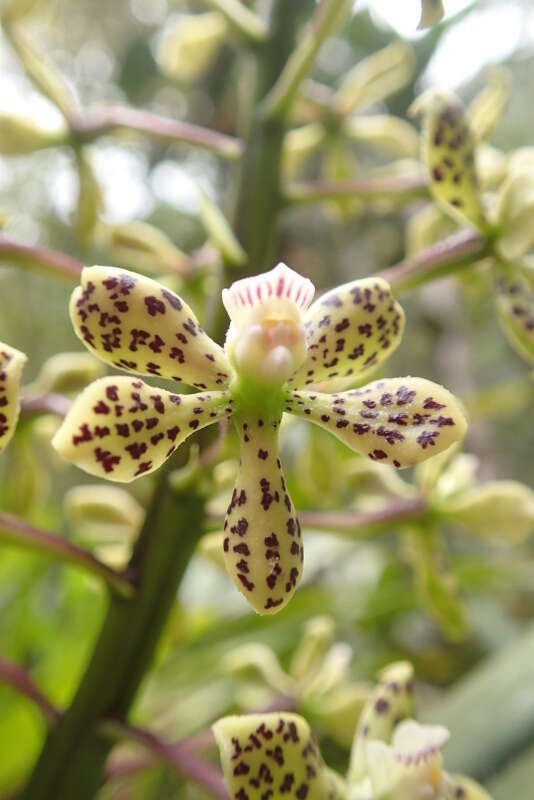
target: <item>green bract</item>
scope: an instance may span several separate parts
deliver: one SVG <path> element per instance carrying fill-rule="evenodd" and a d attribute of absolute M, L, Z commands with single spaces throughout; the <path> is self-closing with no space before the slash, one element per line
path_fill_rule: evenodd
<path fill-rule="evenodd" d="M 302 578 L 303 549 L 300 526 L 287 489 L 279 456 L 278 433 L 283 412 L 293 413 L 329 430 L 351 448 L 379 463 L 389 463 L 398 468 L 411 466 L 461 440 L 467 427 L 459 402 L 445 388 L 420 378 L 384 379 L 355 390 L 328 395 L 328 380 L 361 377 L 382 363 L 399 346 L 405 318 L 387 283 L 378 278 L 355 281 L 328 292 L 312 305 L 314 285 L 282 264 L 268 273 L 235 282 L 222 296 L 231 320 L 224 350 L 209 338 L 184 300 L 145 276 L 106 267 L 84 269 L 81 286 L 73 293 L 70 309 L 75 331 L 92 353 L 131 375 L 103 378 L 91 384 L 78 397 L 53 442 L 59 453 L 91 474 L 126 483 L 158 468 L 192 432 L 230 416 L 240 439 L 241 465 L 226 516 L 223 546 L 226 566 L 240 590 L 259 613 L 274 613 L 287 603 Z M 137 374 L 191 383 L 199 392 L 184 396 L 145 384 Z"/>

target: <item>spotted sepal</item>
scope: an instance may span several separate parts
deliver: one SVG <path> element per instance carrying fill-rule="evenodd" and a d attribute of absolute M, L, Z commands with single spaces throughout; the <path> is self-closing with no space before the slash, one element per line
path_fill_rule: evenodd
<path fill-rule="evenodd" d="M 220 755 L 225 780 L 231 800 L 278 800 L 283 797 L 289 800 L 342 800 L 341 786 L 325 766 L 318 748 L 313 739 L 308 723 L 300 716 L 288 713 L 270 713 L 228 717 L 220 720 L 212 727 Z"/>
<path fill-rule="evenodd" d="M 240 441 L 241 463 L 236 483 L 226 515 L 223 546 L 226 567 L 240 591 L 259 614 L 270 614 L 278 612 L 289 602 L 301 579 L 303 559 L 303 550 L 300 526 L 286 486 L 279 456 L 278 439 L 279 420 L 251 416 L 246 418 L 236 418 L 235 422 Z"/>
<path fill-rule="evenodd" d="M 397 347 L 401 341 L 404 325 L 404 312 L 392 295 L 389 283 L 379 278 L 369 278 L 349 283 L 328 292 L 311 305 L 304 317 L 306 330 L 307 356 L 303 364 L 291 380 L 291 384 L 298 387 L 319 383 L 329 379 L 351 376 L 361 376 L 381 364 Z"/>
<path fill-rule="evenodd" d="M 90 474 L 119 482 L 129 482 L 158 468 L 178 447 L 192 433 L 229 415 L 232 411 L 232 401 L 228 392 L 213 392 L 184 395 L 174 394 L 148 385 L 139 379 L 123 376 L 101 378 L 91 384 L 78 396 L 53 440 L 52 444 L 61 456 Z"/>
<path fill-rule="evenodd" d="M 444 209 L 462 222 L 466 221 L 479 228 L 484 228 L 484 213 L 475 160 L 475 150 L 476 142 L 463 106 L 459 99 L 453 94 L 442 92 L 434 92 L 429 96 L 424 96 L 413 106 L 416 112 L 419 106 L 425 111 L 425 121 L 423 133 L 423 156 L 428 169 L 431 191 L 435 199 Z"/>
<path fill-rule="evenodd" d="M 202 329 L 193 312 L 183 300 L 160 284 L 142 275 L 116 268 L 96 266 L 83 269 L 80 286 L 76 288 L 71 298 L 70 313 L 76 333 L 92 353 L 113 366 L 134 374 L 159 376 L 187 383 L 199 389 L 223 389 L 229 382 L 230 366 L 224 352 Z"/>
<path fill-rule="evenodd" d="M 530 363 L 534 365 L 534 268 L 525 264 L 514 266 L 510 265 L 496 270 L 495 275 L 495 299 L 501 328 L 512 347 L 525 359 Z"/>
<path fill-rule="evenodd" d="M 22 370 L 27 359 L 24 354 L 6 344 L 0 342 L 0 453 L 6 448 L 14 433 L 20 412 L 20 404 L 19 393 Z"/>
<path fill-rule="evenodd" d="M 413 712 L 413 683 L 414 673 L 412 665 L 408 662 L 397 662 L 390 665 L 379 674 L 379 682 L 365 706 L 359 720 L 352 748 L 349 772 L 349 780 L 356 783 L 363 778 L 367 771 L 366 747 L 369 740 L 374 740 L 389 743 L 396 725 L 402 720 L 410 717 Z"/>
<path fill-rule="evenodd" d="M 459 402 L 447 389 L 426 379 L 406 377 L 377 381 L 362 388 L 333 395 L 302 390 L 287 393 L 286 411 L 303 417 L 328 430 L 352 449 L 380 463 L 393 465 L 397 468 L 410 467 L 446 449 L 465 435 L 467 424 Z"/>

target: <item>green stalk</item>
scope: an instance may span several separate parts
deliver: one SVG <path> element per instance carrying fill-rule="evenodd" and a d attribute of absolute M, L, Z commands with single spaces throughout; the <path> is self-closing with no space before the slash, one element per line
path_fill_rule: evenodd
<path fill-rule="evenodd" d="M 257 51 L 255 84 L 251 101 L 253 111 L 243 157 L 235 214 L 235 228 L 239 239 L 248 256 L 248 270 L 255 273 L 271 267 L 275 254 L 278 216 L 283 204 L 280 182 L 283 140 L 286 130 L 285 118 L 267 116 L 262 103 L 276 83 L 295 48 L 300 25 L 309 17 L 314 7 L 313 0 L 273 0 L 269 23 L 270 37 Z"/>
<path fill-rule="evenodd" d="M 175 603 L 177 590 L 201 533 L 204 507 L 204 499 L 190 488 L 181 494 L 170 493 L 166 474 L 159 484 L 152 500 L 144 526 L 133 553 L 129 568 L 136 575 L 137 591 L 132 599 L 111 596 L 107 616 L 82 680 L 71 706 L 48 736 L 33 773 L 20 800 L 89 800 L 95 796 L 101 781 L 101 774 L 112 745 L 109 739 L 96 730 L 104 716 L 125 716 L 147 671 L 151 666 L 157 644 L 169 613 Z"/>

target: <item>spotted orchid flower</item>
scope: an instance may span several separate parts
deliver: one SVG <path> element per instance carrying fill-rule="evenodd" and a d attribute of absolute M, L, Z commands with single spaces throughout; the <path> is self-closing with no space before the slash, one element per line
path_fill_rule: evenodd
<path fill-rule="evenodd" d="M 318 748 L 313 739 L 308 723 L 299 715 L 287 713 L 273 713 L 228 717 L 220 720 L 212 727 L 219 750 L 224 775 L 231 800 L 275 800 L 282 797 L 292 800 L 342 800 L 345 795 L 343 782 L 325 766 Z"/>
<path fill-rule="evenodd" d="M 22 353 L 6 344 L 0 342 L 0 453 L 7 447 L 15 431 L 20 411 L 20 405 L 19 392 L 21 375 L 27 357 Z"/>
<path fill-rule="evenodd" d="M 60 454 L 89 473 L 125 483 L 158 468 L 191 433 L 230 416 L 240 439 L 241 465 L 225 521 L 224 559 L 233 580 L 258 613 L 274 613 L 286 605 L 301 579 L 303 556 L 300 526 L 285 483 L 278 451 L 278 433 L 283 412 L 294 413 L 332 432 L 348 446 L 378 462 L 405 468 L 441 451 L 464 436 L 466 423 L 458 401 L 443 387 L 419 378 L 380 380 L 356 390 L 330 394 L 314 389 L 336 379 L 360 377 L 378 366 L 399 346 L 405 317 L 385 281 L 378 278 L 355 281 L 327 293 L 311 305 L 314 289 L 310 281 L 281 264 L 270 272 L 234 283 L 222 296 L 231 321 L 224 350 L 209 338 L 184 300 L 147 277 L 117 269 L 98 267 L 84 269 L 81 286 L 73 293 L 70 309 L 75 331 L 92 353 L 131 375 L 103 378 L 93 383 L 77 398 L 53 442 Z M 143 383 L 139 374 L 189 383 L 199 391 L 184 396 Z"/>

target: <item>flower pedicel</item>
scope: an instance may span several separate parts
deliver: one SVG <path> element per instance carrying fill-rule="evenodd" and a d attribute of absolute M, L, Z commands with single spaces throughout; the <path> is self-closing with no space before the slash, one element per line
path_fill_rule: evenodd
<path fill-rule="evenodd" d="M 232 418 L 240 440 L 241 465 L 225 521 L 224 553 L 226 566 L 237 586 L 258 613 L 273 613 L 286 606 L 302 577 L 303 547 L 299 523 L 285 483 L 279 457 L 278 432 L 283 412 L 293 413 L 327 429 L 352 449 L 378 462 L 406 468 L 442 451 L 463 437 L 467 425 L 459 403 L 445 388 L 421 378 L 381 379 L 358 389 L 339 393 L 317 392 L 315 384 L 328 385 L 328 380 L 362 376 L 379 365 L 399 346 L 405 317 L 385 280 L 374 278 L 354 281 L 326 293 L 312 304 L 314 286 L 282 263 L 270 272 L 238 281 L 222 294 L 231 321 L 224 350 L 202 330 L 193 312 L 181 298 L 149 278 L 123 270 L 99 266 L 84 269 L 81 284 L 73 293 L 70 310 L 76 332 L 92 353 L 131 375 L 107 377 L 94 382 L 77 398 L 52 443 L 62 456 L 93 475 L 127 483 L 158 468 L 193 432 L 227 417 Z M 138 376 L 147 375 L 188 383 L 199 391 L 184 396 L 147 385 Z"/>

